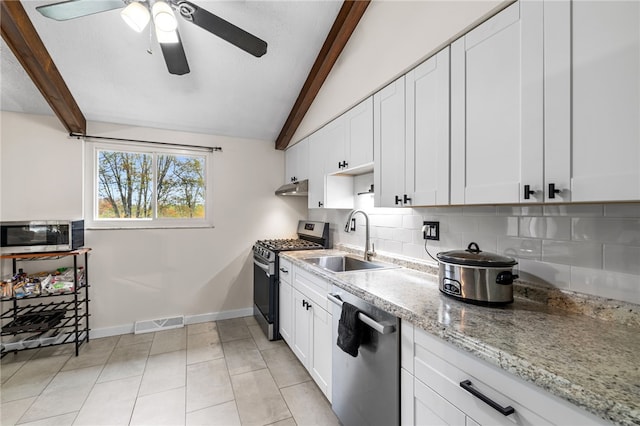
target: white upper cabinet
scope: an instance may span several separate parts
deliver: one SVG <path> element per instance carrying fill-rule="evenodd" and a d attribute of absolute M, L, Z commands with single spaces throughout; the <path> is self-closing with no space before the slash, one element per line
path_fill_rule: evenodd
<path fill-rule="evenodd" d="M 309 163 L 308 142 L 308 138 L 306 138 L 285 150 L 285 183 L 301 181 L 309 178 Z"/>
<path fill-rule="evenodd" d="M 402 206 L 404 202 L 405 156 L 405 78 L 404 76 L 377 92 L 374 97 L 374 203 L 376 207 Z"/>
<path fill-rule="evenodd" d="M 543 121 L 543 2 L 527 1 L 513 4 L 451 44 L 451 204 L 542 202 Z"/>
<path fill-rule="evenodd" d="M 447 47 L 401 78 L 374 95 L 374 150 L 375 154 L 374 171 L 375 205 L 381 207 L 443 205 L 449 204 L 449 53 L 449 48 Z"/>
<path fill-rule="evenodd" d="M 340 141 L 339 146 L 344 146 L 343 142 L 346 134 L 343 121 L 337 119 L 327 124 L 309 137 L 309 185 L 308 208 L 353 208 L 354 202 L 353 177 L 349 176 L 331 176 L 326 173 L 335 149 L 336 141 Z"/>
<path fill-rule="evenodd" d="M 322 159 L 324 163 L 324 169 L 325 173 L 333 173 L 342 169 L 338 167 L 346 161 L 346 138 L 347 134 L 345 126 L 344 114 L 330 122 L 316 132 L 321 144 L 321 148 L 324 152 Z"/>
<path fill-rule="evenodd" d="M 545 49 L 545 166 L 546 201 L 565 202 L 640 200 L 640 3 L 636 1 L 580 1 L 546 2 L 544 15 Z M 560 193 L 552 194 L 549 189 L 550 183 Z"/>
<path fill-rule="evenodd" d="M 320 208 L 324 207 L 325 201 L 325 163 L 324 159 L 326 154 L 326 147 L 321 137 L 320 130 L 309 137 L 309 171 L 308 194 L 308 208 Z"/>
<path fill-rule="evenodd" d="M 347 156 L 344 163 L 347 163 L 344 168 L 351 169 L 373 163 L 373 97 L 370 97 L 365 100 L 348 111 L 345 115 L 347 138 L 346 152 Z"/>
<path fill-rule="evenodd" d="M 447 47 L 406 75 L 406 130 L 405 191 L 410 199 L 410 204 L 418 206 L 433 205 L 449 205 L 450 136 L 449 129 L 449 48 Z"/>
<path fill-rule="evenodd" d="M 369 97 L 325 126 L 320 132 L 325 132 L 326 156 L 325 171 L 329 174 L 336 173 L 356 168 L 373 162 L 373 98 Z"/>

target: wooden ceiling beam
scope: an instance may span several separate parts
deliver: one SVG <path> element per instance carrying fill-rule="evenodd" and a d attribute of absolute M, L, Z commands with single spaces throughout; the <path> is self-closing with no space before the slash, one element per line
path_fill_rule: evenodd
<path fill-rule="evenodd" d="M 275 143 L 276 149 L 285 149 L 288 145 L 301 122 L 314 100 L 327 77 L 364 13 L 371 0 L 345 0 L 323 45 L 296 101 Z"/>
<path fill-rule="evenodd" d="M 86 120 L 49 54 L 22 5 L 20 1 L 2 0 L 0 4 L 0 25 L 2 37 L 14 54 L 52 109 L 69 133 L 75 133 L 86 134 Z"/>

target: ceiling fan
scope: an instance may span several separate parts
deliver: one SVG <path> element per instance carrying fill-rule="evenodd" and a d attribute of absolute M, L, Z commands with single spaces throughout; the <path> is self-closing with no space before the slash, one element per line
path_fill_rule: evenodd
<path fill-rule="evenodd" d="M 267 43 L 261 39 L 196 5 L 186 0 L 69 0 L 42 6 L 36 8 L 43 16 L 60 21 L 68 20 L 124 7 L 121 14 L 126 23 L 140 33 L 153 17 L 156 36 L 161 48 L 169 73 L 178 75 L 182 75 L 190 72 L 189 67 L 178 30 L 174 11 L 187 21 L 192 23 L 217 36 L 256 57 L 262 57 L 267 52 Z"/>

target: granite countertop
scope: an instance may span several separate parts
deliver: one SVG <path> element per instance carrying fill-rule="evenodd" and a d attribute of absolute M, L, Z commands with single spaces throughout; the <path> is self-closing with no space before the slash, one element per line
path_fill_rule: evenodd
<path fill-rule="evenodd" d="M 335 274 L 300 260 L 309 257 L 328 254 L 346 254 L 339 250 L 284 252 L 280 254 L 302 268 L 326 279 L 341 288 L 458 347 L 610 422 L 622 425 L 640 425 L 640 328 L 637 322 L 639 311 L 637 305 L 601 300 L 601 305 L 593 308 L 599 301 L 585 303 L 583 297 L 563 293 L 561 304 L 557 296 L 544 299 L 553 303 L 545 303 L 522 296 L 539 291 L 524 291 L 516 286 L 514 303 L 499 308 L 479 306 L 458 301 L 439 293 L 436 268 L 425 266 L 422 271 L 405 267 L 372 271 L 346 272 Z M 590 305 L 598 315 L 590 315 L 566 307 Z M 406 266 L 401 260 L 393 262 Z"/>

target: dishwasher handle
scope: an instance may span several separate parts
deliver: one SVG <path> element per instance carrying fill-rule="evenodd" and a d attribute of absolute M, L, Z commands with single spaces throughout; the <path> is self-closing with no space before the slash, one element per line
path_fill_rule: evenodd
<path fill-rule="evenodd" d="M 379 333 L 384 335 L 393 333 L 397 330 L 394 325 L 387 324 L 383 324 L 376 321 L 370 317 L 359 311 L 358 319 Z M 343 302 L 340 298 L 338 294 L 327 293 L 328 299 L 338 306 L 342 306 Z"/>

